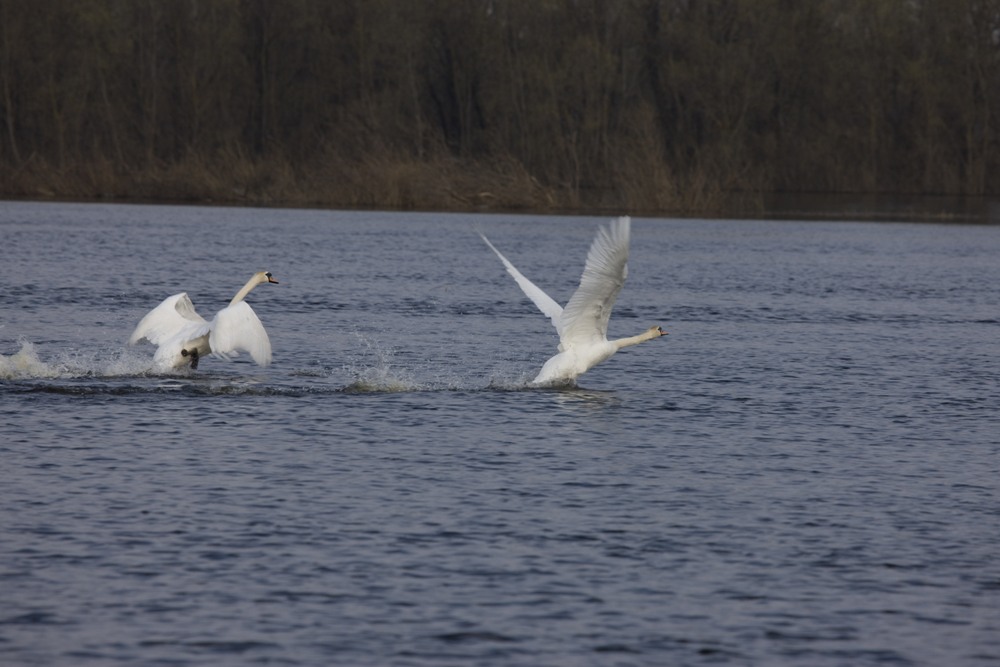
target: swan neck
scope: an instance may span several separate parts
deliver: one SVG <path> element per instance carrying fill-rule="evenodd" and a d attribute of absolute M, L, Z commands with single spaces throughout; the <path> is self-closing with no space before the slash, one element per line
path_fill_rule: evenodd
<path fill-rule="evenodd" d="M 228 305 L 233 306 L 244 300 L 245 298 L 259 283 L 257 276 L 253 276 L 236 294 Z"/>
<path fill-rule="evenodd" d="M 650 339 L 659 335 L 649 331 L 647 331 L 634 336 L 611 341 L 615 346 L 618 349 L 635 345 Z"/>

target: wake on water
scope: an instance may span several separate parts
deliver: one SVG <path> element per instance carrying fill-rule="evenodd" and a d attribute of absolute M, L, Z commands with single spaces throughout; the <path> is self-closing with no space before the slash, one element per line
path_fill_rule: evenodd
<path fill-rule="evenodd" d="M 150 375 L 152 371 L 151 359 L 141 357 L 127 349 L 123 349 L 111 356 L 102 358 L 95 352 L 90 354 L 80 351 L 64 352 L 52 361 L 42 361 L 34 344 L 29 341 L 21 340 L 19 350 L 11 356 L 0 354 L 0 380 L 53 379 L 70 379 L 96 377 L 116 378 L 114 377 Z"/>
<path fill-rule="evenodd" d="M 344 364 L 340 369 L 352 379 L 347 385 L 320 387 L 310 383 L 309 387 L 263 386 L 260 376 L 250 378 L 184 368 L 166 372 L 156 368 L 151 358 L 137 349 L 125 347 L 111 354 L 77 350 L 61 351 L 52 358 L 44 360 L 33 342 L 19 340 L 20 350 L 10 355 L 0 354 L 0 381 L 24 382 L 45 381 L 36 387 L 46 391 L 78 393 L 87 389 L 78 384 L 78 380 L 136 380 L 134 391 L 190 390 L 199 393 L 237 395 L 265 393 L 272 394 L 287 394 L 324 392 L 361 394 L 436 391 L 520 391 L 528 388 L 527 376 L 519 372 L 517 377 L 495 375 L 486 379 L 486 386 L 469 386 L 469 378 L 437 377 L 431 381 L 417 381 L 412 370 L 400 367 L 396 360 L 396 350 L 356 333 L 362 345 L 362 352 L 358 357 Z M 330 378 L 335 374 L 331 369 L 303 369 L 292 371 L 290 375 L 317 379 Z M 106 387 L 89 383 L 93 393 L 121 392 L 127 389 L 120 386 Z M 167 385 L 159 383 L 152 387 L 142 379 L 169 379 L 174 381 Z M 58 381 L 69 381 L 73 383 L 65 386 Z"/>
<path fill-rule="evenodd" d="M 355 393 L 397 392 L 416 391 L 425 388 L 415 381 L 411 374 L 395 369 L 393 362 L 395 354 L 395 348 L 382 346 L 378 341 L 368 338 L 355 330 L 354 335 L 362 345 L 363 351 L 360 359 L 345 364 L 343 370 L 353 378 L 352 382 L 344 388 L 344 392 Z"/>
<path fill-rule="evenodd" d="M 494 375 L 488 378 L 488 386 L 469 386 L 469 378 L 443 373 L 434 369 L 427 369 L 425 374 L 433 379 L 417 380 L 412 369 L 403 368 L 396 358 L 397 349 L 354 330 L 354 337 L 359 341 L 361 351 L 356 358 L 344 364 L 342 370 L 353 379 L 342 391 L 350 393 L 385 393 L 431 391 L 467 391 L 471 390 L 516 391 L 528 388 L 528 375 L 520 371 L 516 378 Z"/>

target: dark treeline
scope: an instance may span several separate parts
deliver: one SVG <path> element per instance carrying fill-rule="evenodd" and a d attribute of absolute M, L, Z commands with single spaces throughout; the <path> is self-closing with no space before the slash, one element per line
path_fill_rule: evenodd
<path fill-rule="evenodd" d="M 770 191 L 1000 195 L 1000 0 L 297 0 L 0 0 L 0 191 L 6 195 L 194 199 L 345 206 L 566 208 L 607 206 L 630 210 L 711 211 L 736 194 L 749 199 Z"/>

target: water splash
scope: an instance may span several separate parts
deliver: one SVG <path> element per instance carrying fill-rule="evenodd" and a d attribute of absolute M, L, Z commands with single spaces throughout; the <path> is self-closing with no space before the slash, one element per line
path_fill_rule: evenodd
<path fill-rule="evenodd" d="M 20 350 L 11 356 L 0 354 L 0 378 L 5 380 L 31 378 L 52 378 L 61 376 L 61 370 L 40 360 L 32 343 L 22 340 Z"/>
<path fill-rule="evenodd" d="M 530 372 L 518 371 L 513 367 L 495 370 L 491 375 L 486 389 L 493 391 L 519 391 L 536 388 L 531 383 L 532 376 Z"/>
<path fill-rule="evenodd" d="M 77 350 L 61 352 L 50 360 L 43 360 L 39 354 L 34 343 L 23 339 L 18 341 L 21 349 L 11 355 L 0 354 L 0 380 L 53 379 L 67 379 L 93 377 L 115 377 L 144 375 L 151 372 L 151 361 L 125 349 L 115 352 L 110 356 Z"/>
<path fill-rule="evenodd" d="M 395 349 L 383 346 L 379 341 L 370 339 L 358 332 L 353 333 L 364 348 L 362 359 L 344 366 L 344 370 L 355 379 L 344 388 L 345 392 L 364 393 L 416 391 L 425 388 L 414 380 L 409 372 L 396 367 L 394 360 Z"/>

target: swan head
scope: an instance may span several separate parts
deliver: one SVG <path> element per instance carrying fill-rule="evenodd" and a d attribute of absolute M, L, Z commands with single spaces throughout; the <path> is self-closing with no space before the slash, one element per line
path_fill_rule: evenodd
<path fill-rule="evenodd" d="M 659 325 L 654 325 L 647 330 L 648 334 L 650 338 L 654 338 L 666 335 L 669 333 L 661 329 L 663 328 Z"/>
<path fill-rule="evenodd" d="M 266 283 L 271 283 L 278 284 L 278 281 L 274 279 L 271 273 L 267 271 L 261 271 L 254 274 L 233 298 L 230 302 L 230 306 L 233 306 L 240 302 L 258 285 Z"/>

